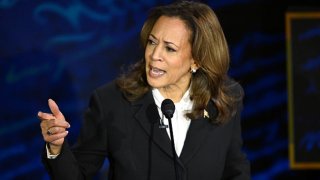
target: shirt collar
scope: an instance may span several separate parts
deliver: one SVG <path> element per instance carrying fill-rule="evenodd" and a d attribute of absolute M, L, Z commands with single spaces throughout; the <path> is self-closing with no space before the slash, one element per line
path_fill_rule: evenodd
<path fill-rule="evenodd" d="M 184 94 L 179 103 L 174 103 L 176 107 L 178 107 L 182 110 L 191 110 L 192 108 L 193 103 L 190 98 L 190 86 L 189 88 Z M 162 102 L 165 98 L 161 95 L 160 91 L 156 88 L 153 88 L 152 90 L 152 94 L 156 104 L 158 108 L 161 108 L 161 104 Z"/>

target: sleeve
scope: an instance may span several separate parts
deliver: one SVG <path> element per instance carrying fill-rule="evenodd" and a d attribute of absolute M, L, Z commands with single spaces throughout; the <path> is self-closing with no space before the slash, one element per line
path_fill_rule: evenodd
<path fill-rule="evenodd" d="M 82 125 L 79 137 L 76 144 L 71 148 L 66 140 L 64 144 L 63 144 L 61 152 L 55 159 L 48 159 L 47 156 L 45 148 L 42 159 L 42 160 L 51 178 L 52 179 L 67 180 L 71 180 L 92 179 L 101 167 L 107 155 L 107 132 L 105 116 L 100 101 L 98 94 L 95 91 L 91 97 L 89 105 L 84 115 L 84 122 Z"/>
<path fill-rule="evenodd" d="M 238 107 L 238 110 L 235 116 L 231 121 L 233 121 L 230 123 L 233 123 L 232 138 L 228 151 L 223 175 L 223 179 L 234 180 L 249 180 L 251 179 L 250 174 L 250 164 L 246 156 L 242 151 L 242 147 L 243 143 L 241 132 L 241 121 L 240 114 L 242 107 L 242 101 Z"/>
<path fill-rule="evenodd" d="M 50 159 L 55 159 L 60 155 L 58 154 L 51 154 L 49 150 L 48 143 L 46 144 L 46 148 L 47 158 Z"/>

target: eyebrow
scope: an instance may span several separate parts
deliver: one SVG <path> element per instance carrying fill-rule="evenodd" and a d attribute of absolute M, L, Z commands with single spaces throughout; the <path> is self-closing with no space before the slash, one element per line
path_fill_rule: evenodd
<path fill-rule="evenodd" d="M 177 47 L 178 49 L 179 47 L 179 46 L 172 42 L 168 41 L 163 41 L 167 44 L 171 44 Z M 152 34 L 150 34 L 151 37 L 157 40 L 159 40 Z"/>

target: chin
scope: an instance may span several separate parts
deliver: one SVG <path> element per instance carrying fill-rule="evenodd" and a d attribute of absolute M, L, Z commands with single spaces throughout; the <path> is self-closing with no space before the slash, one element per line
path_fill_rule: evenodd
<path fill-rule="evenodd" d="M 149 77 L 147 77 L 147 81 L 150 86 L 154 88 L 159 88 L 164 86 L 163 83 L 162 83 L 158 80 L 152 79 Z"/>

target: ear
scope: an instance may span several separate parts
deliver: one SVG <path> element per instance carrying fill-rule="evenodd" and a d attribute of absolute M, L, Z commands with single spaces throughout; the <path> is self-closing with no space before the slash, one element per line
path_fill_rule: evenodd
<path fill-rule="evenodd" d="M 199 66 L 196 60 L 192 59 L 191 65 L 191 69 L 193 69 L 198 70 L 199 68 Z"/>
<path fill-rule="evenodd" d="M 199 69 L 199 65 L 195 62 L 197 61 L 192 60 L 192 63 L 190 69 L 192 73 L 194 73 Z"/>

